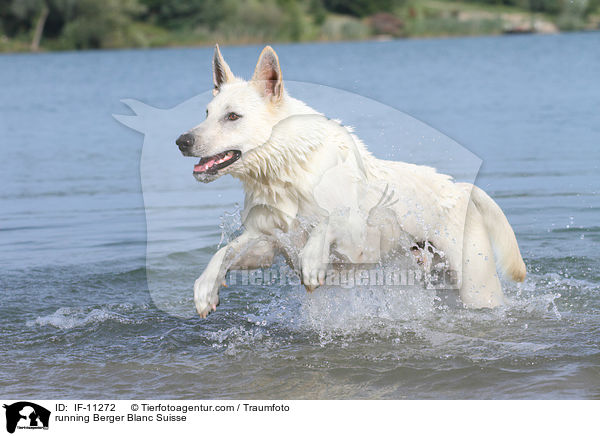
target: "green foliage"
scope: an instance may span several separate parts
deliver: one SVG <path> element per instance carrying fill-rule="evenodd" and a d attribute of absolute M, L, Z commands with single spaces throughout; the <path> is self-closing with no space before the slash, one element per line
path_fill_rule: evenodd
<path fill-rule="evenodd" d="M 499 13 L 510 12 L 524 16 L 528 22 L 531 12 L 553 22 L 562 30 L 576 30 L 600 23 L 600 0 L 0 0 L 0 51 L 28 49 L 31 44 L 36 26 L 42 29 L 41 47 L 47 49 L 76 49 L 173 45 L 221 42 L 226 43 L 254 43 L 284 41 L 362 39 L 381 35 L 393 37 L 501 33 L 503 29 Z"/>
<path fill-rule="evenodd" d="M 538 12 L 557 16 L 566 14 L 571 15 L 579 13 L 583 16 L 596 9 L 599 3 L 598 0 L 466 0 L 472 3 L 482 3 L 486 4 L 512 6 L 527 10 L 534 12 Z"/>
<path fill-rule="evenodd" d="M 327 17 L 327 11 L 324 6 L 322 0 L 310 0 L 309 5 L 308 12 L 313 18 L 315 26 L 322 26 L 325 21 Z"/>
<path fill-rule="evenodd" d="M 101 2 L 94 0 L 79 0 L 68 10 L 72 17 L 65 25 L 62 34 L 63 41 L 66 46 L 79 49 L 86 48 L 102 48 L 119 47 L 131 45 L 140 45 L 140 39 L 132 29 L 132 17 L 142 12 L 143 8 L 134 0 L 105 0 Z"/>
<path fill-rule="evenodd" d="M 43 4 L 43 0 L 0 0 L 0 33 L 9 36 L 16 36 L 30 31 L 33 25 L 33 18 L 41 8 Z"/>
<path fill-rule="evenodd" d="M 327 18 L 322 28 L 321 33 L 323 39 L 330 40 L 359 40 L 368 37 L 371 33 L 369 27 L 361 21 L 356 18 L 349 16 L 335 15 Z"/>
<path fill-rule="evenodd" d="M 134 0 L 0 0 L 0 31 L 6 36 L 20 39 L 30 36 L 44 6 L 48 7 L 49 13 L 43 31 L 44 37 L 53 39 L 52 46 L 70 49 L 117 47 L 132 45 L 138 46 L 141 42 L 133 30 L 133 20 L 144 11 L 144 7 Z"/>
<path fill-rule="evenodd" d="M 391 12 L 398 7 L 406 3 L 402 0 L 323 0 L 323 5 L 329 10 L 341 14 L 351 15 L 357 17 L 363 17 L 374 14 L 378 12 Z"/>
<path fill-rule="evenodd" d="M 140 18 L 170 29 L 177 30 L 183 28 L 191 28 L 199 26 L 207 26 L 211 31 L 215 29 L 218 23 L 234 12 L 237 8 L 236 1 L 229 0 L 140 0 L 147 10 Z"/>
<path fill-rule="evenodd" d="M 557 24 L 561 30 L 568 31 L 580 30 L 584 28 L 585 24 L 584 17 L 589 10 L 588 7 L 588 2 L 585 0 L 574 0 L 561 10 L 561 12 L 557 20 Z"/>

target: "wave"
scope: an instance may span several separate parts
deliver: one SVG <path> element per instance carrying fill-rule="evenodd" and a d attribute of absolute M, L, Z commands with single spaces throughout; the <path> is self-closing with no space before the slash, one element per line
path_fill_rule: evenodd
<path fill-rule="evenodd" d="M 123 312 L 132 312 L 133 306 L 125 304 L 109 307 L 94 308 L 74 307 L 62 307 L 58 309 L 52 314 L 38 317 L 34 320 L 27 321 L 26 326 L 31 327 L 39 326 L 42 327 L 51 326 L 63 330 L 67 330 L 85 326 L 101 324 L 108 321 L 114 321 L 120 324 L 140 324 L 142 321 L 115 311 L 116 310 Z"/>

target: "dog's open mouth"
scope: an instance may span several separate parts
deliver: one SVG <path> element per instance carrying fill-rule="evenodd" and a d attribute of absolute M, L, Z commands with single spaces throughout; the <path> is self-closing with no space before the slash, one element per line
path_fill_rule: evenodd
<path fill-rule="evenodd" d="M 217 173 L 217 171 L 226 167 L 232 164 L 236 161 L 241 157 L 241 151 L 237 150 L 230 150 L 215 155 L 203 158 L 194 166 L 194 174 L 203 174 L 201 173 L 213 174 Z"/>

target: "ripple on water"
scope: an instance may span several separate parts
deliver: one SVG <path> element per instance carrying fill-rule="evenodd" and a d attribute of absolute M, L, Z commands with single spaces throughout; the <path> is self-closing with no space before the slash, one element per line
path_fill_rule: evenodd
<path fill-rule="evenodd" d="M 125 325 L 138 324 L 142 321 L 126 314 L 132 310 L 133 306 L 126 304 L 96 308 L 90 307 L 62 307 L 58 309 L 52 314 L 38 317 L 33 320 L 28 320 L 25 324 L 29 327 L 45 327 L 50 326 L 62 330 L 67 330 L 90 325 L 99 325 L 108 321 L 113 321 L 117 323 Z"/>

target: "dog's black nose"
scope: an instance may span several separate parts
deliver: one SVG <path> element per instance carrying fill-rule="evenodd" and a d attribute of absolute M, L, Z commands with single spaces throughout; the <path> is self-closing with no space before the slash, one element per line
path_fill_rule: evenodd
<path fill-rule="evenodd" d="M 192 147 L 194 143 L 194 136 L 186 133 L 186 134 L 181 135 L 176 141 L 176 143 L 181 151 L 184 151 Z"/>

